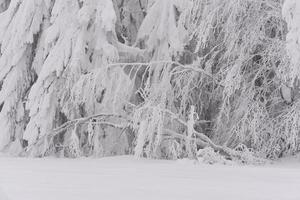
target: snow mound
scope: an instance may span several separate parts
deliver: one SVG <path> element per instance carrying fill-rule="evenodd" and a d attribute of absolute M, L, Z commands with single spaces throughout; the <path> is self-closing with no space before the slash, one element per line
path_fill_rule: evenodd
<path fill-rule="evenodd" d="M 207 148 L 202 149 L 198 151 L 198 157 L 199 161 L 200 161 L 207 164 L 233 164 L 230 161 L 226 160 L 223 156 L 218 153 L 215 152 L 211 147 L 207 147 Z"/>

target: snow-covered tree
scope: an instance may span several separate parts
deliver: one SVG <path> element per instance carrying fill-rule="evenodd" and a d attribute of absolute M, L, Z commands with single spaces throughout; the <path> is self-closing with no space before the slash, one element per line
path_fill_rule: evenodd
<path fill-rule="evenodd" d="M 262 1 L 221 1 L 211 1 L 207 4 L 199 4 L 198 10 L 203 10 L 198 19 L 199 26 L 196 29 L 196 49 L 203 58 L 202 61 L 205 68 L 209 69 L 217 81 L 214 91 L 222 93 L 220 110 L 218 116 L 215 120 L 215 130 L 213 138 L 215 142 L 234 148 L 241 143 L 261 153 L 265 156 L 270 156 L 269 147 L 271 140 L 276 140 L 282 137 L 276 131 L 273 121 L 278 112 L 280 113 L 284 106 L 279 94 L 280 79 L 278 75 L 279 68 L 286 65 L 285 49 L 281 47 L 285 46 L 285 24 L 281 15 L 281 2 L 276 0 Z"/>
<path fill-rule="evenodd" d="M 300 8 L 300 4 L 298 1 L 294 0 L 287 0 L 284 2 L 283 11 L 283 16 L 287 23 L 289 31 L 288 32 L 286 40 L 287 42 L 287 51 L 289 55 L 290 61 L 290 69 L 288 75 L 288 77 L 292 79 L 293 82 L 295 78 L 299 78 L 300 72 L 299 64 L 300 62 L 300 52 L 299 48 L 300 30 L 299 31 L 300 24 L 299 22 L 300 18 L 300 14 L 299 12 Z"/>
<path fill-rule="evenodd" d="M 23 143 L 22 136 L 29 118 L 28 114 L 25 108 L 26 100 L 29 90 L 34 81 L 36 76 L 32 66 L 36 51 L 36 47 L 43 22 L 47 20 L 50 1 L 22 1 L 14 0 L 11 1 L 7 10 L 1 14 L 0 31 L 0 42 L 1 46 L 0 57 L 0 69 L 1 89 L 0 93 L 1 111 L 0 122 L 2 129 L 0 136 L 0 147 L 1 149 L 12 142 L 12 149 L 18 148 L 12 151 L 21 151 Z M 4 4 L 9 2 L 4 0 Z"/>
<path fill-rule="evenodd" d="M 66 133 L 61 136 L 47 138 L 54 128 L 58 127 L 67 121 L 89 116 L 99 113 L 115 113 L 114 107 L 117 103 L 114 95 L 116 87 L 121 87 L 115 85 L 120 83 L 125 84 L 120 77 L 120 75 L 112 73 L 109 78 L 108 65 L 119 60 L 119 54 L 116 43 L 116 36 L 115 29 L 116 17 L 113 6 L 112 1 L 108 0 L 99 2 L 91 0 L 84 1 L 82 5 L 74 1 L 55 1 L 51 14 L 50 27 L 46 29 L 44 45 L 46 46 L 43 54 L 45 58 L 38 73 L 38 78 L 36 82 L 32 87 L 30 91 L 27 107 L 30 111 L 30 119 L 24 137 L 29 143 L 30 148 L 32 145 L 34 155 L 42 155 L 56 150 L 62 148 L 62 153 L 71 156 L 77 156 L 81 155 L 81 146 L 87 144 L 84 142 L 87 131 L 74 126 L 72 130 L 66 130 Z M 101 140 L 98 135 L 88 135 L 96 140 Z M 35 143 L 44 137 L 42 145 L 35 145 Z M 58 137 L 64 137 L 59 141 L 55 141 Z M 98 127 L 97 132 L 101 132 L 101 128 Z M 110 151 L 106 148 L 104 151 Z M 107 142 L 114 142 L 105 140 Z"/>
<path fill-rule="evenodd" d="M 118 59 L 118 50 L 112 45 L 115 41 L 115 29 L 116 17 L 111 0 L 101 2 L 90 0 L 80 2 L 72 1 L 43 1 L 12 1 L 6 11 L 1 14 L 1 24 L 0 28 L 1 40 L 1 95 L 1 123 L 4 128 L 1 134 L 1 148 L 8 145 L 19 150 L 28 145 L 28 149 L 34 155 L 43 155 L 51 143 L 42 146 L 36 143 L 44 136 L 49 135 L 54 128 L 69 120 L 83 116 L 82 105 L 71 105 L 71 95 L 73 86 L 82 75 L 96 68 L 106 68 L 106 65 Z M 8 1 L 0 1 L 4 10 L 7 6 Z M 95 110 L 85 114 L 93 114 Z"/>
<path fill-rule="evenodd" d="M 241 158 L 240 149 L 264 157 L 277 157 L 298 151 L 298 116 L 295 90 L 291 88 L 298 75 L 298 31 L 297 10 L 299 10 L 297 1 L 286 0 L 284 4 L 279 0 L 186 0 L 78 0 L 0 0 L 0 78 L 1 82 L 0 99 L 0 125 L 3 129 L 0 134 L 0 148 L 13 153 L 37 156 L 56 155 L 71 157 L 86 156 L 102 156 L 118 154 L 133 153 L 137 156 L 174 159 L 182 157 L 196 158 L 198 150 L 208 146 L 224 155 Z"/>

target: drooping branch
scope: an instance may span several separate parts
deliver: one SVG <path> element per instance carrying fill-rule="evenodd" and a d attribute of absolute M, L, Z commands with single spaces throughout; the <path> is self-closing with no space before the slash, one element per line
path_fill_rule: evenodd
<path fill-rule="evenodd" d="M 107 123 L 109 122 L 105 122 L 103 118 L 108 118 L 112 117 L 124 120 L 128 122 L 131 122 L 123 116 L 115 114 L 97 114 L 88 117 L 75 119 L 67 122 L 60 126 L 61 127 L 56 128 L 53 130 L 51 135 L 55 136 L 56 135 L 75 126 L 76 124 L 79 125 L 86 123 L 90 121 L 96 120 L 100 120 L 102 124 L 103 123 L 109 124 Z M 119 126 L 116 124 L 110 123 L 110 125 L 117 127 Z"/>

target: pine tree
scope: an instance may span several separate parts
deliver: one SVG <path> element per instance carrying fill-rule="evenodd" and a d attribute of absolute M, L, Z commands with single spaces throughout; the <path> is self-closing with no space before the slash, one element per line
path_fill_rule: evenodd
<path fill-rule="evenodd" d="M 1 52 L 0 63 L 0 68 L 1 90 L 0 94 L 1 110 L 0 123 L 2 128 L 0 143 L 0 148 L 13 142 L 12 148 L 22 149 L 22 136 L 28 120 L 28 114 L 25 108 L 26 99 L 31 86 L 35 80 L 35 74 L 32 65 L 36 49 L 37 39 L 43 22 L 48 16 L 47 9 L 48 11 L 49 1 L 28 1 L 22 2 L 15 0 L 17 1 L 11 1 L 7 10 L 1 14 L 0 35 Z M 8 1 L 3 2 L 8 4 Z"/>

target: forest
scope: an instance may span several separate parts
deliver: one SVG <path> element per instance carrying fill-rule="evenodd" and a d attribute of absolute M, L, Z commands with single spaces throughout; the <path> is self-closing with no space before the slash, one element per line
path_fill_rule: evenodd
<path fill-rule="evenodd" d="M 293 155 L 299 152 L 300 114 L 300 92 L 299 88 L 300 62 L 300 1 L 294 0 L 100 0 L 0 0 L 0 150 L 13 156 L 32 157 L 44 157 L 51 156 L 72 158 L 85 157 L 102 157 L 116 155 L 132 155 L 139 157 L 175 160 L 185 158 L 197 160 L 200 155 L 220 156 L 225 159 L 253 163 L 261 162 L 266 159 L 276 159 Z"/>

